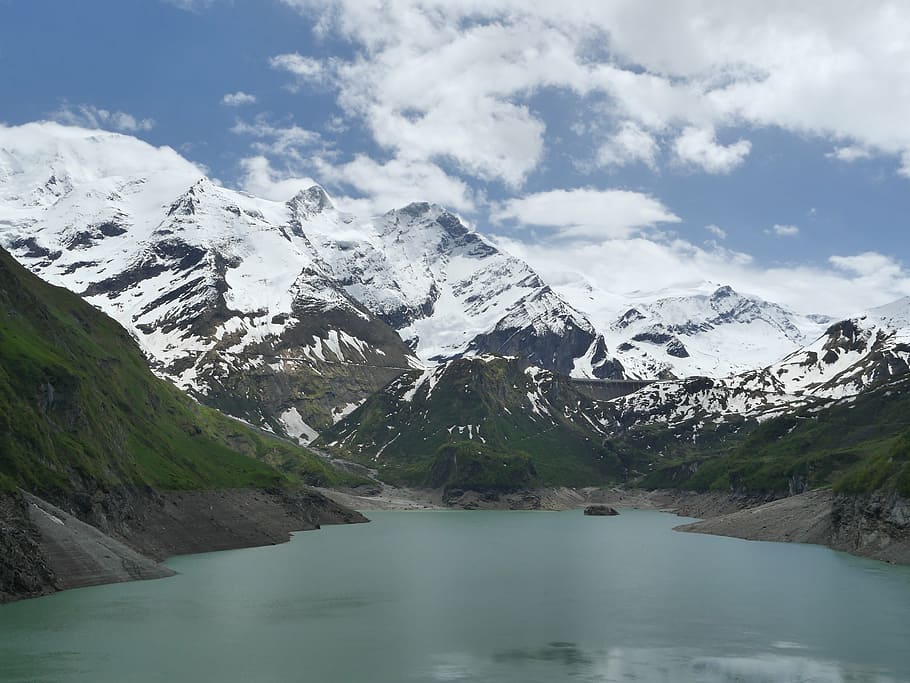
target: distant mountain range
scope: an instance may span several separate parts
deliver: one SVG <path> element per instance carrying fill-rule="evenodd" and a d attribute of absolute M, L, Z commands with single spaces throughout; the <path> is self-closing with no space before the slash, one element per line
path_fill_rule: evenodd
<path fill-rule="evenodd" d="M 43 123 L 0 129 L 0 243 L 33 272 L 80 295 L 127 327 L 157 373 L 212 407 L 277 434 L 317 445 L 368 465 L 393 481 L 457 490 L 474 487 L 490 490 L 553 484 L 580 485 L 633 480 L 663 485 L 686 481 L 702 486 L 768 486 L 776 492 L 829 481 L 888 453 L 905 428 L 889 397 L 902 402 L 910 364 L 910 298 L 844 321 L 798 313 L 723 285 L 700 284 L 681 290 L 622 298 L 610 293 L 550 286 L 528 264 L 504 252 L 444 207 L 419 202 L 370 218 L 340 211 L 320 186 L 305 187 L 284 202 L 266 200 L 223 187 L 169 148 L 155 148 L 128 136 Z M 870 442 L 864 431 L 844 432 L 860 450 L 817 452 L 798 442 L 820 416 L 843 414 L 856 401 L 870 425 L 887 413 L 886 442 Z M 627 396 L 605 401 L 582 380 L 657 380 Z M 769 449 L 775 440 L 765 471 L 742 448 Z M 833 442 L 843 430 L 828 420 L 823 443 Z M 851 471 L 855 481 L 876 480 L 864 471 Z"/>
<path fill-rule="evenodd" d="M 568 301 L 524 262 L 502 251 L 447 209 L 419 202 L 367 219 L 340 211 L 320 186 L 304 188 L 285 202 L 269 201 L 219 186 L 171 149 L 153 147 L 128 136 L 43 123 L 0 129 L 0 243 L 40 277 L 75 291 L 131 329 L 157 371 L 208 404 L 267 429 L 308 441 L 409 368 L 421 368 L 458 357 L 487 354 L 519 357 L 542 368 L 575 377 L 622 378 L 720 377 L 766 364 L 797 348 L 822 329 L 824 318 L 803 316 L 725 287 L 639 302 L 617 310 L 612 322 L 596 327 L 584 312 L 586 300 Z"/>

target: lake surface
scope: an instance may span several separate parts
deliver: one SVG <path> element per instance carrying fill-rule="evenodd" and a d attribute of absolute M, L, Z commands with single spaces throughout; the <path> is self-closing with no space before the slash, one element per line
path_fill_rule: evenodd
<path fill-rule="evenodd" d="M 863 560 L 819 547 L 751 542 L 670 531 L 684 520 L 668 514 L 630 510 L 615 518 L 586 518 L 579 512 L 374 512 L 372 523 L 298 534 L 286 545 L 175 558 L 167 563 L 181 574 L 162 580 L 82 589 L 0 607 L 0 681 L 170 681 L 279 682 L 542 681 L 770 682 L 775 681 L 910 681 L 910 569 Z"/>

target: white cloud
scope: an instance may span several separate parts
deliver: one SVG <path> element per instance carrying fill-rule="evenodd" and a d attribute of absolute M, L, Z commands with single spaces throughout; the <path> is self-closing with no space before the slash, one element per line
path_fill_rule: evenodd
<path fill-rule="evenodd" d="M 513 239 L 496 236 L 495 241 L 513 254 L 528 261 L 556 289 L 572 296 L 573 301 L 590 302 L 582 307 L 595 324 L 611 323 L 616 311 L 633 300 L 675 295 L 709 287 L 707 279 L 714 285 L 729 284 L 737 290 L 783 304 L 803 313 L 820 313 L 838 317 L 847 317 L 910 294 L 910 274 L 892 260 L 882 256 L 836 257 L 830 269 L 804 266 L 764 269 L 745 254 L 715 247 L 703 248 L 682 240 L 659 241 L 640 236 L 635 238 L 609 240 L 596 244 L 585 243 L 563 244 L 556 250 L 552 244 L 530 244 Z M 879 278 L 871 273 L 877 262 L 879 266 Z"/>
<path fill-rule="evenodd" d="M 362 216 L 377 215 L 416 201 L 431 201 L 459 211 L 471 212 L 475 210 L 474 194 L 466 183 L 450 176 L 437 166 L 395 159 L 381 163 L 360 154 L 348 163 L 335 164 L 333 160 L 314 153 L 303 165 L 297 158 L 287 157 L 283 166 L 276 168 L 267 156 L 259 155 L 243 159 L 240 164 L 244 174 L 240 184 L 248 192 L 271 199 L 286 200 L 299 191 L 316 183 L 312 176 L 319 178 L 318 183 L 332 190 L 334 200 L 339 207 Z M 303 171 L 304 167 L 312 171 L 312 175 Z"/>
<path fill-rule="evenodd" d="M 708 173 L 717 174 L 727 174 L 743 163 L 751 150 L 751 143 L 746 140 L 740 140 L 727 146 L 717 143 L 713 129 L 698 128 L 690 126 L 684 129 L 674 143 L 674 151 L 677 159 L 682 163 L 698 166 Z"/>
<path fill-rule="evenodd" d="M 327 72 L 324 64 L 319 60 L 301 55 L 297 53 L 287 53 L 271 57 L 269 61 L 271 68 L 288 72 L 296 78 L 290 89 L 296 90 L 306 83 L 317 83 L 322 81 L 326 78 Z"/>
<path fill-rule="evenodd" d="M 237 91 L 237 92 L 225 94 L 222 99 L 222 104 L 226 106 L 237 107 L 255 103 L 257 100 L 256 96 L 242 91 Z"/>
<path fill-rule="evenodd" d="M 798 226 L 786 224 L 774 224 L 771 229 L 765 230 L 766 234 L 772 235 L 778 237 L 795 237 L 801 232 Z"/>
<path fill-rule="evenodd" d="M 619 128 L 599 149 L 597 155 L 597 162 L 603 166 L 620 166 L 636 162 L 640 162 L 651 168 L 656 168 L 659 146 L 655 138 L 633 121 L 623 121 Z"/>
<path fill-rule="evenodd" d="M 900 275 L 903 267 L 893 258 L 874 252 L 865 252 L 851 256 L 833 256 L 829 258 L 829 262 L 838 269 L 856 276 L 865 277 L 873 277 L 890 279 Z"/>
<path fill-rule="evenodd" d="M 727 237 L 727 232 L 722 228 L 713 224 L 705 226 L 705 230 L 716 236 L 719 240 L 725 240 Z"/>
<path fill-rule="evenodd" d="M 849 145 L 847 146 L 837 147 L 831 152 L 825 155 L 827 157 L 850 163 L 859 160 L 863 160 L 872 158 L 873 154 L 869 149 L 856 145 Z"/>
<path fill-rule="evenodd" d="M 375 215 L 417 201 L 434 202 L 459 211 L 472 212 L 475 208 L 472 190 L 466 183 L 445 173 L 441 168 L 433 164 L 395 158 L 382 164 L 364 155 L 357 155 L 352 161 L 337 165 L 318 157 L 313 160 L 319 177 L 325 182 L 352 189 L 358 197 L 358 211 L 367 215 Z"/>
<path fill-rule="evenodd" d="M 89 128 L 111 130 L 132 133 L 151 130 L 155 125 L 155 121 L 150 118 L 138 118 L 128 113 L 121 111 L 113 111 L 86 104 L 72 106 L 68 103 L 64 103 L 62 107 L 51 115 L 52 119 L 64 124 Z"/>
<path fill-rule="evenodd" d="M 252 137 L 256 139 L 251 146 L 253 150 L 260 154 L 269 154 L 281 157 L 287 157 L 297 160 L 303 160 L 301 150 L 310 148 L 321 143 L 322 139 L 319 133 L 292 124 L 284 125 L 274 123 L 265 115 L 259 115 L 251 122 L 238 120 L 231 129 L 231 133 Z"/>
<path fill-rule="evenodd" d="M 646 194 L 624 190 L 571 189 L 547 191 L 509 200 L 492 212 L 491 219 L 495 222 L 513 220 L 521 224 L 557 228 L 559 236 L 583 240 L 600 240 L 631 235 L 643 228 L 663 223 L 675 223 L 681 220 L 656 199 Z"/>
<path fill-rule="evenodd" d="M 276 201 L 287 201 L 301 191 L 318 183 L 310 177 L 305 175 L 296 175 L 288 171 L 280 172 L 274 169 L 267 158 L 263 156 L 257 156 L 244 159 L 240 163 L 244 174 L 241 183 L 243 189 L 255 195 Z"/>
<path fill-rule="evenodd" d="M 746 4 L 717 0 L 680 0 L 659 5 L 633 0 L 593 3 L 586 0 L 564 0 L 558 3 L 530 3 L 525 0 L 396 0 L 376 4 L 353 0 L 283 0 L 313 18 L 319 33 L 353 42 L 359 57 L 331 71 L 343 109 L 366 123 L 378 143 L 395 155 L 428 161 L 437 156 L 453 159 L 465 173 L 518 186 L 545 159 L 546 117 L 529 106 L 532 96 L 544 89 L 560 93 L 589 120 L 603 115 L 585 106 L 584 96 L 606 99 L 613 125 L 631 122 L 647 135 L 677 139 L 678 157 L 712 173 L 728 172 L 743 162 L 749 153 L 748 139 L 722 146 L 712 132 L 773 126 L 801 135 L 819 136 L 841 145 L 899 157 L 910 152 L 910 90 L 893 85 L 910 81 L 910 4 L 874 0 L 864 3 L 842 0 L 820 3 L 771 2 Z M 619 142 L 604 149 L 604 162 L 617 164 L 629 150 Z M 631 159 L 648 163 L 647 147 L 643 153 Z M 910 163 L 900 167 L 910 176 Z"/>

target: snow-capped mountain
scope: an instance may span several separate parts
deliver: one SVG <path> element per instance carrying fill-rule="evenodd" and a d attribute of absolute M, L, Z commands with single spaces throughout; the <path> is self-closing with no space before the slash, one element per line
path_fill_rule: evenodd
<path fill-rule="evenodd" d="M 766 366 L 814 339 L 832 322 L 828 317 L 819 315 L 802 315 L 756 296 L 738 292 L 728 285 L 720 285 L 704 282 L 678 287 L 673 291 L 639 292 L 624 297 L 599 290 L 590 285 L 564 284 L 557 290 L 580 310 L 584 311 L 604 338 L 604 346 L 622 366 L 627 376 L 643 379 L 703 376 L 718 378 Z M 573 375 L 582 377 L 587 375 L 580 363 Z"/>
<path fill-rule="evenodd" d="M 293 436 L 312 437 L 316 426 L 323 426 L 418 361 L 393 330 L 353 298 L 321 268 L 318 257 L 309 246 L 289 233 L 290 211 L 285 204 L 266 201 L 217 186 L 170 149 L 156 149 L 126 136 L 41 124 L 0 131 L 0 240 L 27 266 L 48 281 L 74 290 L 132 330 L 159 372 L 206 401 L 238 417 Z"/>
<path fill-rule="evenodd" d="M 753 417 L 763 419 L 801 407 L 823 407 L 837 400 L 848 400 L 865 390 L 910 374 L 910 296 L 887 305 L 870 310 L 866 314 L 830 325 L 824 333 L 814 341 L 766 367 L 741 373 L 725 378 L 691 377 L 686 379 L 658 382 L 613 402 L 612 418 L 625 425 L 661 422 L 676 425 L 692 420 L 720 422 L 729 417 Z"/>
<path fill-rule="evenodd" d="M 622 368 L 608 357 L 591 323 L 548 287 L 527 264 L 502 252 L 440 206 L 417 203 L 368 220 L 339 211 L 320 187 L 306 188 L 286 202 L 269 201 L 219 186 L 171 149 L 154 147 L 128 136 L 43 123 L 0 129 L 0 242 L 40 277 L 79 293 L 132 330 L 159 373 L 224 411 L 273 430 L 308 439 L 404 370 L 441 359 L 488 352 L 519 355 L 545 367 L 567 372 L 588 352 L 590 374 L 622 377 Z"/>
<path fill-rule="evenodd" d="M 503 252 L 464 225 L 458 217 L 437 205 L 417 202 L 366 221 L 337 210 L 318 187 L 291 201 L 293 230 L 308 240 L 325 271 L 344 287 L 346 292 L 395 329 L 424 362 L 436 362 L 467 354 L 521 355 L 538 365 L 568 373 L 574 364 L 595 342 L 597 334 L 588 320 L 550 289 L 526 263 Z M 600 365 L 601 376 L 622 376 L 620 371 Z"/>

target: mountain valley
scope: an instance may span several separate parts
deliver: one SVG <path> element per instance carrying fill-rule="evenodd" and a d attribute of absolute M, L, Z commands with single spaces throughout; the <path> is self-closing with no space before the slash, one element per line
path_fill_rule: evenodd
<path fill-rule="evenodd" d="M 843 320 L 798 312 L 718 283 L 698 283 L 684 289 L 623 295 L 549 285 L 536 271 L 440 205 L 416 202 L 368 219 L 343 211 L 319 185 L 301 188 L 285 201 L 268 200 L 222 186 L 175 152 L 120 135 L 51 124 L 31 124 L 15 129 L 0 126 L 0 244 L 31 272 L 72 295 L 25 277 L 4 254 L 10 308 L 3 338 L 6 412 L 0 484 L 11 493 L 20 488 L 72 513 L 76 500 L 128 489 L 128 505 L 150 518 L 143 486 L 161 496 L 184 490 L 252 488 L 282 491 L 304 484 L 368 491 L 387 483 L 433 490 L 454 504 L 470 492 L 488 501 L 546 487 L 641 486 L 770 500 L 828 486 L 841 496 L 908 497 L 904 401 L 910 366 L 910 298 Z M 103 504 L 94 502 L 76 517 L 110 527 Z M 135 545 L 120 511 L 111 527 Z M 282 510 L 295 504 L 277 493 Z M 61 339 L 66 353 L 46 342 Z M 113 319 L 83 305 L 77 295 Z M 107 342 L 97 350 L 97 329 Z M 96 363 L 95 374 L 77 362 Z"/>

